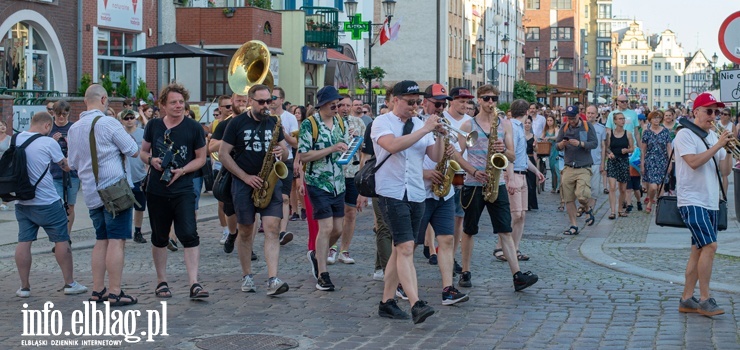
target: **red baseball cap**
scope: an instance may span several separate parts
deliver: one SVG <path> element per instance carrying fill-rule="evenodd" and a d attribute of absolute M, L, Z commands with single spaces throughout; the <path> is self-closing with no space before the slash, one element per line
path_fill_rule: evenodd
<path fill-rule="evenodd" d="M 431 84 L 425 91 L 425 98 L 431 98 L 439 100 L 452 100 L 452 97 L 448 96 L 445 87 L 441 84 Z"/>
<path fill-rule="evenodd" d="M 456 87 L 452 89 L 450 94 L 453 99 L 458 98 L 469 98 L 471 99 L 476 97 L 472 95 L 468 89 L 461 87 Z"/>
<path fill-rule="evenodd" d="M 725 104 L 719 101 L 717 101 L 715 97 L 711 94 L 707 92 L 705 92 L 698 95 L 694 102 L 692 111 L 699 107 L 703 107 L 717 104 L 717 107 L 725 107 Z"/>

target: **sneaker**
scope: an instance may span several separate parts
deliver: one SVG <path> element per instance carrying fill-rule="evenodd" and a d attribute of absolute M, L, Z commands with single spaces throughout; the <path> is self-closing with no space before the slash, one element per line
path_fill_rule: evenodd
<path fill-rule="evenodd" d="M 688 313 L 697 313 L 700 307 L 698 299 L 692 296 L 691 298 L 685 300 L 681 299 L 680 298 L 679 309 L 678 307 L 679 312 Z"/>
<path fill-rule="evenodd" d="M 0 204 L 0 211 L 7 211 L 9 209 L 7 205 L 5 204 Z"/>
<path fill-rule="evenodd" d="M 134 236 L 133 241 L 139 243 L 147 243 L 147 241 L 143 236 L 141 232 L 134 232 Z"/>
<path fill-rule="evenodd" d="M 457 274 L 461 274 L 462 272 L 462 268 L 460 264 L 455 260 L 454 261 L 454 267 L 453 272 Z"/>
<path fill-rule="evenodd" d="M 724 314 L 724 310 L 718 307 L 714 298 L 710 298 L 699 302 L 698 313 L 705 316 L 714 316 Z"/>
<path fill-rule="evenodd" d="M 642 203 L 639 201 L 635 204 L 637 204 L 637 209 L 638 211 L 642 211 L 643 209 Z"/>
<path fill-rule="evenodd" d="M 633 205 L 631 204 L 629 205 L 627 205 L 626 210 L 627 213 L 630 213 L 633 209 Z"/>
<path fill-rule="evenodd" d="M 280 245 L 284 245 L 292 241 L 293 237 L 293 233 L 291 232 L 280 232 L 279 237 L 279 239 Z"/>
<path fill-rule="evenodd" d="M 460 292 L 453 286 L 449 286 L 444 289 L 442 295 L 442 305 L 451 305 L 455 304 L 459 302 L 465 302 L 469 300 L 468 295 Z"/>
<path fill-rule="evenodd" d="M 399 283 L 396 290 L 396 297 L 398 297 L 404 300 L 408 300 L 408 297 L 404 291 L 402 285 Z"/>
<path fill-rule="evenodd" d="M 30 292 L 30 288 L 20 288 L 16 291 L 16 295 L 21 298 L 29 298 L 31 294 Z"/>
<path fill-rule="evenodd" d="M 75 280 L 72 284 L 68 284 L 63 287 L 65 296 L 66 295 L 72 295 L 86 293 L 88 290 L 88 288 L 81 284 L 76 281 Z"/>
<path fill-rule="evenodd" d="M 294 212 L 289 219 L 289 221 L 298 221 L 300 218 L 299 214 Z"/>
<path fill-rule="evenodd" d="M 228 230 L 224 230 L 222 233 L 222 236 L 219 242 L 222 245 L 224 245 L 228 239 L 228 237 L 230 234 Z"/>
<path fill-rule="evenodd" d="M 244 292 L 256 292 L 256 290 L 253 278 L 253 274 L 250 274 L 243 276 L 243 281 L 241 286 L 241 290 Z"/>
<path fill-rule="evenodd" d="M 515 291 L 520 291 L 534 284 L 538 281 L 538 276 L 530 271 L 523 273 L 520 271 L 515 274 L 513 278 L 514 282 Z"/>
<path fill-rule="evenodd" d="M 336 246 L 332 246 L 329 251 L 327 259 L 327 264 L 332 265 L 336 262 L 338 254 L 337 248 Z"/>
<path fill-rule="evenodd" d="M 331 281 L 328 271 L 320 274 L 320 276 L 317 281 L 316 287 L 318 290 L 327 291 L 334 291 L 335 287 Z"/>
<path fill-rule="evenodd" d="M 460 287 L 464 287 L 468 288 L 472 287 L 471 275 L 471 271 L 466 271 L 461 273 L 460 278 L 458 284 Z"/>
<path fill-rule="evenodd" d="M 301 209 L 301 219 L 302 221 L 306 221 L 307 219 L 306 209 Z"/>
<path fill-rule="evenodd" d="M 381 301 L 379 304 L 378 312 L 379 316 L 394 319 L 408 319 L 409 315 L 405 312 L 399 308 L 395 300 L 396 299 L 388 299 L 385 303 Z"/>
<path fill-rule="evenodd" d="M 431 265 L 438 265 L 438 258 L 436 254 L 433 254 L 429 257 L 428 262 Z"/>
<path fill-rule="evenodd" d="M 308 259 L 311 264 L 311 268 L 312 274 L 318 281 L 319 274 L 318 276 L 318 263 L 316 258 L 315 257 L 315 251 L 308 251 L 307 254 Z"/>
<path fill-rule="evenodd" d="M 418 300 L 413 306 L 411 310 L 413 319 L 413 323 L 416 324 L 424 322 L 426 318 L 434 314 L 435 310 L 424 301 Z"/>
<path fill-rule="evenodd" d="M 237 234 L 228 234 L 228 236 L 225 242 L 224 243 L 224 247 L 223 249 L 225 253 L 229 254 L 233 252 L 235 245 L 235 241 L 237 237 Z"/>
<path fill-rule="evenodd" d="M 342 251 L 338 258 L 339 261 L 345 264 L 354 264 L 355 262 L 356 261 L 352 258 L 350 256 L 348 252 L 349 251 Z"/>
<path fill-rule="evenodd" d="M 168 245 L 167 248 L 168 249 L 171 251 L 178 251 L 177 243 L 172 239 L 169 239 Z"/>
<path fill-rule="evenodd" d="M 290 289 L 287 283 L 282 281 L 276 277 L 271 277 L 266 284 L 268 289 L 267 294 L 269 296 L 275 296 L 286 292 Z"/>
<path fill-rule="evenodd" d="M 383 281 L 384 279 L 384 271 L 381 269 L 377 270 L 376 270 L 373 275 L 373 280 L 379 281 Z"/>
<path fill-rule="evenodd" d="M 425 258 L 429 259 L 431 255 L 430 256 L 430 251 L 429 246 L 426 246 L 426 244 L 423 248 L 423 254 Z"/>
<path fill-rule="evenodd" d="M 250 261 L 256 261 L 258 260 L 258 256 L 256 255 L 254 251 L 252 251 L 250 259 L 252 260 Z"/>

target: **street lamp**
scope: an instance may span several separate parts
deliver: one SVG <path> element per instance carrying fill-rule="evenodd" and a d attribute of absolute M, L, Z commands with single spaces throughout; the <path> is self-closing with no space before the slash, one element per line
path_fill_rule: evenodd
<path fill-rule="evenodd" d="M 368 68 L 372 70 L 372 57 L 371 50 L 374 45 L 372 41 L 373 31 L 373 26 L 381 26 L 384 24 L 373 24 L 372 19 L 366 22 L 369 26 L 368 37 L 369 35 L 368 44 Z M 388 25 L 390 26 L 391 20 L 394 14 L 396 2 L 396 0 L 383 0 L 381 3 L 386 15 Z M 354 17 L 357 12 L 357 7 L 358 3 L 357 0 L 348 0 L 344 1 L 347 17 Z M 375 109 L 375 102 L 372 98 L 372 76 L 369 77 L 367 92 L 367 98 L 374 111 Z"/>
<path fill-rule="evenodd" d="M 484 47 L 485 41 L 480 34 L 476 42 L 478 48 L 479 56 L 484 57 L 482 56 L 490 55 L 492 64 L 491 71 L 491 81 L 494 86 L 498 86 L 498 82 L 496 66 L 496 56 L 505 56 L 507 50 L 508 44 L 510 40 L 508 34 L 505 34 L 501 41 L 503 48 L 503 52 L 501 53 L 498 52 L 484 53 Z M 484 74 L 484 81 L 485 79 L 485 72 Z M 497 46 L 498 48 L 498 41 Z"/>

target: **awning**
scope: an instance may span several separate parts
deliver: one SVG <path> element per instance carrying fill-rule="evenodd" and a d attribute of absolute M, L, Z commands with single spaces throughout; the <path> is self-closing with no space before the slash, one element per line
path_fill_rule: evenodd
<path fill-rule="evenodd" d="M 357 63 L 357 61 L 333 49 L 327 49 L 327 56 L 328 60 L 340 61 L 344 62 L 353 63 Z"/>

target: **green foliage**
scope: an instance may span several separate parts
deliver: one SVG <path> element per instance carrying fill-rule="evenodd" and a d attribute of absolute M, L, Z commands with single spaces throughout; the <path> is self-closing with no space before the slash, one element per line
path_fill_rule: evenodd
<path fill-rule="evenodd" d="M 149 104 L 151 104 L 151 101 L 148 101 L 148 98 L 149 92 L 147 88 L 146 83 L 143 79 L 139 78 L 137 88 L 135 92 L 135 96 L 137 100 L 141 101 L 141 100 L 145 101 Z"/>
<path fill-rule="evenodd" d="M 511 106 L 509 105 L 512 105 L 508 102 L 503 102 L 505 103 L 500 103 L 497 105 L 498 109 L 499 109 L 504 112 L 508 112 Z"/>
<path fill-rule="evenodd" d="M 92 79 L 91 74 L 87 73 L 84 73 L 81 78 L 80 82 L 79 83 L 80 85 L 78 89 L 78 95 L 83 96 L 85 95 L 86 91 L 88 88 L 92 83 Z"/>
<path fill-rule="evenodd" d="M 250 6 L 260 8 L 268 10 L 271 10 L 272 8 L 271 0 L 249 0 L 246 5 Z"/>
<path fill-rule="evenodd" d="M 125 98 L 130 97 L 130 88 L 128 83 L 124 75 L 123 77 L 122 75 L 119 83 L 116 89 L 117 96 Z"/>
<path fill-rule="evenodd" d="M 514 87 L 513 98 L 516 99 L 523 99 L 531 103 L 536 102 L 536 91 L 534 86 L 523 80 L 519 80 L 514 83 Z M 500 104 L 498 108 L 502 108 Z"/>
<path fill-rule="evenodd" d="M 107 91 L 108 96 L 115 96 L 113 95 L 114 89 L 113 84 L 108 75 L 104 75 L 100 83 L 103 88 Z"/>
<path fill-rule="evenodd" d="M 368 87 L 371 79 L 375 79 L 382 80 L 385 76 L 386 72 L 381 68 L 376 66 L 371 69 L 366 67 L 360 68 L 358 74 L 358 78 L 363 81 L 368 83 Z"/>

